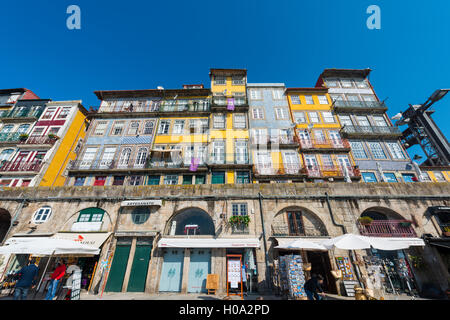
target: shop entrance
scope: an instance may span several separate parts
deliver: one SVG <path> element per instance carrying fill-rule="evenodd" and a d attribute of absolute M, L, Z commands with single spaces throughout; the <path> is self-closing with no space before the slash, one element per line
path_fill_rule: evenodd
<path fill-rule="evenodd" d="M 329 293 L 337 294 L 336 282 L 333 277 L 331 273 L 332 268 L 331 265 L 328 253 L 327 252 L 313 251 L 306 251 L 307 260 L 311 265 L 310 275 L 315 274 L 321 274 L 324 278 L 323 286 L 323 290 Z"/>
<path fill-rule="evenodd" d="M 257 270 L 256 265 L 255 254 L 254 249 L 250 248 L 243 249 L 227 249 L 226 254 L 236 255 L 240 255 L 242 258 L 242 262 L 245 272 L 244 293 L 257 293 L 258 291 L 257 284 L 258 286 Z M 238 289 L 237 287 L 236 292 L 240 292 L 240 284 Z M 224 280 L 226 282 L 226 276 Z"/>
<path fill-rule="evenodd" d="M 164 253 L 164 260 L 161 275 L 159 287 L 159 292 L 180 292 L 181 290 L 184 259 L 184 249 L 166 249 Z"/>
<path fill-rule="evenodd" d="M 3 241 L 9 229 L 11 222 L 11 217 L 8 211 L 3 209 L 0 209 L 0 243 Z"/>
<path fill-rule="evenodd" d="M 211 250 L 207 249 L 192 249 L 190 253 L 189 275 L 188 280 L 188 293 L 194 293 L 207 292 L 206 287 L 206 283 L 207 275 L 211 273 Z"/>
<path fill-rule="evenodd" d="M 131 248 L 131 240 L 122 239 L 118 240 L 111 267 L 105 291 L 110 292 L 121 292 L 130 252 Z"/>
<path fill-rule="evenodd" d="M 135 252 L 131 271 L 127 291 L 130 292 L 144 292 L 147 277 L 148 269 L 152 247 L 152 240 L 140 240 L 138 239 Z"/>

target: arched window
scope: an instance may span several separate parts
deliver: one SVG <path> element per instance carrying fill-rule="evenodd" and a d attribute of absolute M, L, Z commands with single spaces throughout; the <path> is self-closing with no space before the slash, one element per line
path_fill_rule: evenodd
<path fill-rule="evenodd" d="M 169 235 L 215 235 L 215 229 L 213 221 L 211 217 L 204 211 L 200 209 L 195 208 L 191 208 L 185 210 L 178 214 L 173 218 L 169 227 Z"/>
<path fill-rule="evenodd" d="M 34 213 L 32 221 L 36 224 L 41 224 L 47 221 L 50 217 L 52 213 L 52 211 L 51 207 L 47 206 L 46 206 L 39 209 Z"/>
<path fill-rule="evenodd" d="M 131 155 L 131 148 L 124 148 L 121 153 L 120 159 L 119 162 L 119 166 L 127 166 L 129 162 Z"/>
<path fill-rule="evenodd" d="M 0 155 L 0 162 L 5 160 L 5 161 L 9 160 L 9 159 L 11 155 L 14 151 L 14 149 L 6 149 L 2 151 Z"/>
<path fill-rule="evenodd" d="M 375 211 L 370 210 L 372 211 L 367 211 L 362 214 L 361 213 L 361 217 L 369 217 L 373 219 L 374 220 L 388 220 L 388 219 L 385 214 Z"/>
<path fill-rule="evenodd" d="M 137 207 L 133 209 L 132 214 L 132 219 L 135 224 L 142 224 L 146 222 L 149 219 L 150 215 L 150 211 L 148 207 Z"/>
<path fill-rule="evenodd" d="M 90 208 L 84 209 L 79 212 L 79 216 L 77 222 L 101 222 L 105 213 L 106 212 L 102 209 L 93 207 L 94 208 Z"/>
<path fill-rule="evenodd" d="M 17 130 L 17 133 L 26 133 L 30 125 L 28 124 L 23 124 L 22 126 L 21 124 Z"/>
<path fill-rule="evenodd" d="M 136 159 L 136 166 L 138 166 L 143 167 L 145 164 L 147 158 L 148 150 L 147 148 L 139 148 Z"/>

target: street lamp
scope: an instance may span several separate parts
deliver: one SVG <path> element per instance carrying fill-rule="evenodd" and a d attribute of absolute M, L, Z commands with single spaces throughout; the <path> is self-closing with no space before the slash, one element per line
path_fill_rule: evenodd
<path fill-rule="evenodd" d="M 434 103 L 442 99 L 450 90 L 450 89 L 438 89 L 440 90 L 436 90 L 430 97 L 429 100 Z"/>

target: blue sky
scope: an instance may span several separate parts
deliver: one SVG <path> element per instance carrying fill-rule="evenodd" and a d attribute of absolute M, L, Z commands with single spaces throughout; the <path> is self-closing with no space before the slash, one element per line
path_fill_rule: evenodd
<path fill-rule="evenodd" d="M 86 107 L 99 105 L 93 90 L 134 89 L 149 89 L 161 85 L 167 88 L 177 88 L 186 83 L 203 83 L 209 88 L 208 68 L 248 68 L 248 82 L 284 82 L 288 86 L 314 86 L 318 76 L 324 68 L 372 68 L 371 81 L 381 99 L 387 98 L 390 117 L 409 105 L 422 103 L 436 88 L 450 88 L 450 40 L 448 42 L 450 5 L 449 0 L 417 1 L 347 0 L 343 1 L 327 0 L 306 1 L 296 0 L 227 0 L 165 1 L 47 0 L 1 1 L 0 33 L 2 41 L 0 53 L 1 76 L 0 88 L 27 87 L 42 97 L 55 100 L 81 99 Z M 450 116 L 450 95 L 436 105 L 434 118 L 448 138 L 450 129 L 446 119 Z M 73 4 L 80 6 L 82 15 L 82 29 L 73 31 L 66 29 L 67 7 Z M 381 30 L 368 30 L 366 8 L 373 3 L 381 7 Z"/>

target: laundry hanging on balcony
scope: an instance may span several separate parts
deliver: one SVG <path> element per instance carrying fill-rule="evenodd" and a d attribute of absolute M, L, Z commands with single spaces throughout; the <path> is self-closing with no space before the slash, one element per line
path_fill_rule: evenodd
<path fill-rule="evenodd" d="M 192 172 L 193 172 L 197 171 L 199 164 L 199 159 L 197 158 L 192 158 L 191 161 L 190 169 L 188 169 Z"/>
<path fill-rule="evenodd" d="M 232 111 L 236 110 L 235 109 L 235 99 L 233 98 L 228 98 L 227 101 L 227 110 Z"/>

